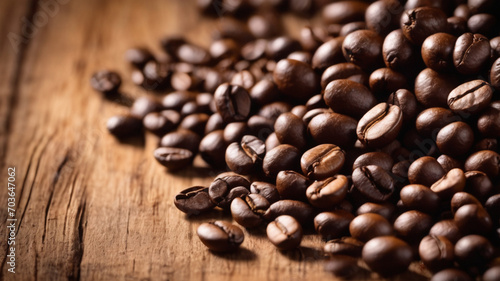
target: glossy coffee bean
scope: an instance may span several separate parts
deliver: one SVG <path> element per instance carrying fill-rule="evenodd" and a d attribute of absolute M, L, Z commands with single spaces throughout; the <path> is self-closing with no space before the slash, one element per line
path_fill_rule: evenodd
<path fill-rule="evenodd" d="M 423 212 L 428 214 L 432 214 L 439 210 L 440 200 L 439 196 L 429 188 L 423 185 L 417 184 L 412 184 L 404 187 L 400 192 L 400 196 L 401 200 L 405 207 L 411 210 L 415 210 Z"/>
<path fill-rule="evenodd" d="M 323 20 L 328 23 L 344 24 L 355 21 L 359 21 L 364 20 L 364 15 L 367 8 L 368 4 L 362 1 L 340 1 L 329 4 L 323 8 L 322 15 Z"/>
<path fill-rule="evenodd" d="M 389 200 L 394 193 L 395 185 L 394 180 L 387 171 L 378 166 L 372 165 L 360 167 L 354 170 L 352 174 L 352 178 L 354 191 L 359 194 L 369 202 L 384 202 Z"/>
<path fill-rule="evenodd" d="M 179 129 L 183 129 L 190 130 L 198 134 L 199 135 L 203 135 L 206 125 L 207 122 L 210 117 L 208 114 L 204 113 L 194 113 L 186 116 L 183 119 L 180 123 L 178 127 Z"/>
<path fill-rule="evenodd" d="M 118 139 L 124 139 L 126 138 L 140 135 L 142 132 L 142 120 L 134 116 L 128 115 L 117 115 L 108 119 L 106 125 L 108 131 Z"/>
<path fill-rule="evenodd" d="M 461 270 L 452 268 L 448 268 L 440 271 L 433 275 L 430 281 L 472 281 L 473 279 L 465 272 Z"/>
<path fill-rule="evenodd" d="M 308 132 L 316 143 L 321 144 L 334 144 L 346 149 L 354 146 L 356 139 L 356 129 L 358 122 L 353 118 L 346 115 L 331 112 L 323 110 L 318 110 L 318 114 L 311 119 L 307 128 Z M 304 119 L 310 115 L 307 113 Z"/>
<path fill-rule="evenodd" d="M 418 159 L 411 164 L 408 171 L 408 178 L 411 184 L 421 184 L 428 187 L 432 186 L 435 182 L 442 178 L 445 174 L 444 170 L 434 157 L 426 156 Z"/>
<path fill-rule="evenodd" d="M 281 200 L 272 204 L 268 209 L 264 215 L 264 218 L 268 220 L 273 220 L 278 217 L 282 215 L 288 215 L 293 217 L 302 225 L 307 225 L 311 223 L 314 216 L 314 211 L 312 207 L 308 204 L 301 201 L 291 200 Z"/>
<path fill-rule="evenodd" d="M 281 199 L 278 191 L 275 185 L 266 182 L 254 181 L 250 186 L 250 190 L 252 194 L 257 194 L 262 196 L 271 204 Z"/>
<path fill-rule="evenodd" d="M 242 176 L 231 172 L 227 172 L 218 175 L 211 184 L 209 188 L 208 192 L 212 201 L 218 206 L 222 208 L 228 208 L 234 198 L 244 195 L 249 193 L 250 182 Z M 243 189 L 247 189 L 246 193 Z"/>
<path fill-rule="evenodd" d="M 413 254 L 411 247 L 403 241 L 393 236 L 380 236 L 372 239 L 365 244 L 362 251 L 362 258 L 371 270 L 376 272 L 383 276 L 391 276 L 406 271 L 412 260 Z"/>
<path fill-rule="evenodd" d="M 363 204 L 356 210 L 356 215 L 360 215 L 368 213 L 372 213 L 380 215 L 386 219 L 386 220 L 391 221 L 393 220 L 393 217 L 396 212 L 396 210 L 395 206 L 390 203 L 379 203 L 367 202 Z"/>
<path fill-rule="evenodd" d="M 500 175 L 500 156 L 497 152 L 489 150 L 483 150 L 475 153 L 469 156 L 466 161 L 464 166 L 466 171 L 480 171 L 485 173 L 490 179 L 494 179 Z"/>
<path fill-rule="evenodd" d="M 199 152 L 201 157 L 206 163 L 215 168 L 220 168 L 226 166 L 225 157 L 225 152 L 228 145 L 225 141 L 224 138 L 223 130 L 216 130 L 204 136 L 200 143 L 199 148 Z"/>
<path fill-rule="evenodd" d="M 496 194 L 498 195 L 494 195 L 487 199 L 487 200 L 484 205 L 485 208 L 490 215 L 495 225 L 500 225 L 500 194 Z"/>
<path fill-rule="evenodd" d="M 439 72 L 450 71 L 454 68 L 453 61 L 453 53 L 455 42 L 457 39 L 456 37 L 450 34 L 444 33 L 436 33 L 426 38 L 422 45 L 421 51 L 423 60 L 427 67 Z"/>
<path fill-rule="evenodd" d="M 470 267 L 477 266 L 482 267 L 486 264 L 493 258 L 494 254 L 494 248 L 488 240 L 488 239 L 482 236 L 478 235 L 469 235 L 464 237 L 457 241 L 455 245 L 455 255 L 457 258 L 459 264 L 464 267 Z"/>
<path fill-rule="evenodd" d="M 420 258 L 426 267 L 431 271 L 436 272 L 446 268 L 452 267 L 454 260 L 454 246 L 445 236 L 440 236 L 428 235 L 423 238 L 420 243 L 418 249 Z"/>
<path fill-rule="evenodd" d="M 490 104 L 480 115 L 477 122 L 477 127 L 480 133 L 484 136 L 494 138 L 500 138 L 500 101 L 495 101 Z M 487 148 L 486 149 L 494 150 L 496 149 Z"/>
<path fill-rule="evenodd" d="M 367 84 L 368 79 L 368 75 L 363 71 L 361 67 L 349 62 L 339 63 L 328 67 L 323 73 L 321 77 L 321 86 L 324 90 L 329 83 L 338 79 L 346 79 L 362 84 Z"/>
<path fill-rule="evenodd" d="M 267 209 L 270 205 L 268 201 L 262 196 L 258 194 L 249 194 L 242 197 L 237 197 L 232 201 L 230 206 L 231 214 L 234 220 L 239 224 L 245 227 L 249 228 L 258 226 L 264 222 L 262 217 Z"/>
<path fill-rule="evenodd" d="M 474 80 L 469 82 L 462 84 L 449 93 L 447 100 L 448 105 L 451 110 L 455 112 L 462 113 L 476 114 L 488 106 L 493 94 L 493 90 L 491 86 L 485 81 L 481 80 Z"/>
<path fill-rule="evenodd" d="M 398 90 L 408 88 L 407 78 L 401 73 L 395 71 L 389 68 L 380 68 L 371 73 L 369 80 L 369 85 L 372 92 L 376 95 L 385 97 L 389 94 Z"/>
<path fill-rule="evenodd" d="M 216 222 L 203 223 L 199 226 L 197 230 L 197 234 L 201 241 L 206 246 L 211 250 L 215 252 L 224 252 L 235 251 L 241 245 L 244 240 L 244 234 L 242 230 L 238 227 L 228 222 L 224 221 L 214 221 Z"/>
<path fill-rule="evenodd" d="M 399 107 L 385 103 L 380 103 L 371 109 L 359 120 L 356 132 L 359 140 L 368 147 L 377 148 L 383 147 L 393 141 L 397 136 L 403 124 L 402 119 L 403 115 Z"/>
<path fill-rule="evenodd" d="M 327 41 L 317 48 L 312 58 L 312 65 L 313 69 L 318 70 L 324 70 L 330 66 L 339 63 L 345 62 L 345 60 L 342 51 L 342 43 L 345 37 L 337 37 Z"/>
<path fill-rule="evenodd" d="M 296 40 L 288 36 L 280 36 L 273 39 L 269 40 L 267 45 L 266 52 L 267 57 L 275 61 L 278 61 L 287 57 L 291 53 L 297 51 L 301 49 L 300 43 Z"/>
<path fill-rule="evenodd" d="M 438 136 L 437 135 L 442 128 L 451 123 L 460 120 L 459 116 L 454 115 L 453 112 L 448 109 L 440 107 L 431 107 L 420 112 L 417 117 L 415 123 L 415 128 L 419 134 L 425 137 L 430 137 L 434 139 Z"/>
<path fill-rule="evenodd" d="M 231 123 L 230 123 L 225 126 L 223 135 L 226 142 L 227 143 L 240 142 L 243 137 L 249 133 L 249 129 L 246 122 L 233 122 Z"/>
<path fill-rule="evenodd" d="M 207 64 L 211 59 L 209 52 L 203 48 L 199 46 L 192 44 L 186 43 L 188 44 L 183 44 L 179 46 L 177 50 L 175 55 L 182 61 L 188 63 L 198 65 Z"/>
<path fill-rule="evenodd" d="M 214 98 L 218 113 L 219 113 L 225 122 L 230 122 L 241 121 L 246 120 L 250 112 L 251 100 L 248 92 L 242 87 L 225 83 L 218 87 L 214 94 Z"/>
<path fill-rule="evenodd" d="M 500 90 L 500 54 L 499 57 L 494 62 L 491 67 L 490 74 L 490 82 L 492 86 L 498 90 L 499 88 Z"/>
<path fill-rule="evenodd" d="M 456 224 L 456 222 L 452 219 L 450 220 L 442 220 L 434 224 L 429 231 L 429 235 L 440 236 L 446 237 L 450 242 L 455 243 L 460 239 L 463 235 Z"/>
<path fill-rule="evenodd" d="M 398 90 L 390 94 L 387 100 L 388 105 L 389 104 L 398 106 L 401 110 L 403 114 L 403 123 L 407 124 L 413 121 L 418 113 L 417 105 L 417 101 L 415 95 L 408 90 L 404 89 L 398 89 Z"/>
<path fill-rule="evenodd" d="M 465 187 L 466 180 L 464 172 L 460 169 L 456 168 L 451 170 L 445 175 L 430 186 L 430 189 L 434 192 L 441 198 L 446 200 L 451 198 L 455 193 L 463 191 Z"/>
<path fill-rule="evenodd" d="M 106 94 L 112 94 L 116 92 L 120 86 L 122 82 L 121 78 L 119 74 L 113 71 L 106 70 L 102 70 L 93 74 L 93 75 L 90 81 L 91 86 L 97 91 Z"/>
<path fill-rule="evenodd" d="M 271 178 L 275 178 L 280 171 L 285 170 L 298 170 L 300 161 L 300 151 L 293 146 L 286 144 L 282 144 L 278 146 L 267 152 L 263 160 L 263 170 L 266 175 Z"/>
<path fill-rule="evenodd" d="M 382 64 L 382 48 L 383 40 L 376 32 L 369 30 L 357 30 L 347 35 L 342 44 L 342 50 L 346 61 L 351 62 L 365 69 L 371 69 Z"/>
<path fill-rule="evenodd" d="M 493 27 L 496 27 L 498 22 L 496 17 L 494 15 L 487 13 L 482 13 L 473 15 L 469 18 L 467 22 L 467 26 L 471 33 L 476 33 L 481 34 L 489 38 L 494 37 L 492 36 L 498 35 L 498 29 Z"/>
<path fill-rule="evenodd" d="M 288 59 L 284 59 L 279 61 L 273 74 L 273 78 L 279 90 L 289 97 L 299 100 L 306 100 L 315 94 L 317 90 L 317 76 L 311 67 L 307 64 L 299 61 Z"/>
<path fill-rule="evenodd" d="M 349 186 L 349 181 L 346 176 L 340 175 L 336 175 L 321 181 L 316 181 L 307 187 L 306 192 L 307 199 L 314 207 L 323 208 L 328 208 L 336 205 L 343 201 L 346 197 Z"/>
<path fill-rule="evenodd" d="M 485 202 L 490 195 L 494 193 L 494 189 L 492 181 L 489 178 L 485 173 L 478 171 L 469 171 L 465 173 L 466 180 L 465 191 L 478 198 L 481 202 Z"/>
<path fill-rule="evenodd" d="M 447 19 L 448 27 L 448 33 L 449 33 L 455 36 L 459 36 L 467 32 L 468 30 L 467 23 L 467 19 L 462 17 L 452 16 L 454 17 L 450 17 Z"/>
<path fill-rule="evenodd" d="M 385 38 L 383 43 L 382 50 L 383 59 L 386 66 L 397 71 L 402 71 L 407 69 L 407 67 L 413 66 L 417 60 L 419 53 L 412 43 L 407 39 L 401 29 L 396 29 L 388 34 Z"/>
<path fill-rule="evenodd" d="M 480 202 L 477 199 L 477 198 L 470 194 L 465 192 L 458 192 L 453 195 L 450 202 L 451 208 L 452 213 L 455 214 L 457 210 L 461 207 L 465 205 L 471 204 L 475 204 L 479 206 L 482 206 Z"/>
<path fill-rule="evenodd" d="M 449 172 L 451 169 L 458 168 L 463 169 L 463 162 L 452 157 L 444 154 L 442 154 L 436 159 L 445 171 L 445 172 Z"/>
<path fill-rule="evenodd" d="M 486 235 L 492 228 L 492 222 L 491 218 L 485 209 L 481 205 L 475 204 L 469 204 L 461 206 L 455 213 L 454 219 L 458 227 L 462 233 L 467 234 L 477 234 Z"/>
<path fill-rule="evenodd" d="M 480 34 L 466 33 L 457 38 L 455 45 L 453 55 L 453 59 L 454 65 L 457 71 L 463 74 L 467 75 L 476 73 L 481 70 L 484 65 L 490 57 L 491 48 L 487 38 Z"/>
<path fill-rule="evenodd" d="M 158 147 L 154 152 L 154 156 L 157 161 L 162 165 L 171 170 L 178 170 L 186 167 L 193 162 L 194 156 L 192 152 L 186 149 L 181 148 L 163 147 Z"/>
<path fill-rule="evenodd" d="M 308 186 L 308 179 L 300 173 L 293 171 L 286 170 L 279 172 L 276 178 L 276 187 L 282 199 L 288 199 L 306 201 L 306 190 Z"/>
<path fill-rule="evenodd" d="M 268 224 L 266 230 L 267 236 L 271 243 L 281 250 L 290 250 L 298 247 L 302 239 L 303 233 L 302 228 L 300 224 L 296 219 L 291 216 L 285 215 L 281 215 Z"/>
<path fill-rule="evenodd" d="M 411 210 L 401 214 L 401 215 L 397 217 L 393 224 L 394 230 L 397 236 L 409 243 L 414 244 L 419 242 L 429 231 L 433 224 L 433 220 L 431 216 L 427 214 L 415 210 Z"/>
<path fill-rule="evenodd" d="M 344 237 L 327 241 L 323 248 L 325 254 L 333 256 L 338 255 L 342 255 L 354 257 L 360 257 L 364 243 L 352 237 L 344 236 Z"/>
<path fill-rule="evenodd" d="M 237 173 L 242 174 L 250 174 L 251 172 L 258 171 L 265 153 L 265 146 L 264 142 L 253 136 L 249 135 L 243 137 L 241 143 L 235 142 L 231 144 L 227 147 L 225 155 L 225 159 L 226 163 L 231 170 Z"/>
<path fill-rule="evenodd" d="M 196 215 L 213 209 L 215 205 L 210 198 L 207 187 L 198 186 L 194 186 L 186 189 L 177 194 L 174 199 L 174 203 L 177 208 L 183 212 L 189 215 Z"/>
<path fill-rule="evenodd" d="M 445 13 L 439 9 L 428 7 L 419 7 L 419 8 L 408 10 L 402 13 L 400 23 L 403 33 L 407 39 L 417 45 L 421 45 L 428 36 L 440 32 L 446 32 L 447 26 L 447 18 Z"/>
<path fill-rule="evenodd" d="M 428 68 L 426 68 L 419 73 L 415 80 L 415 95 L 418 101 L 427 108 L 434 107 L 441 107 L 448 108 L 448 94 L 459 85 L 459 81 L 456 76 L 448 73 L 440 73 Z"/>
<path fill-rule="evenodd" d="M 181 117 L 176 111 L 166 110 L 161 112 L 152 112 L 146 115 L 143 120 L 143 124 L 144 128 L 158 136 L 162 137 L 163 136 L 174 129 L 177 125 Z"/>
<path fill-rule="evenodd" d="M 131 114 L 132 115 L 142 119 L 143 118 L 149 113 L 153 112 L 157 112 L 161 110 L 162 109 L 162 105 L 154 99 L 149 97 L 141 97 L 137 99 L 136 99 L 133 104 L 130 110 Z"/>
<path fill-rule="evenodd" d="M 305 152 L 302 156 L 300 160 L 300 164 L 303 172 L 309 179 L 320 180 L 328 178 L 334 176 L 338 172 L 339 172 L 343 165 L 345 160 L 344 150 L 343 152 L 338 146 L 331 144 L 323 144 L 312 148 Z"/>
<path fill-rule="evenodd" d="M 274 130 L 279 141 L 283 144 L 289 144 L 294 146 L 300 149 L 306 146 L 306 126 L 301 118 L 290 112 L 286 113 L 282 113 L 278 118 L 274 124 Z"/>
<path fill-rule="evenodd" d="M 326 87 L 324 93 L 324 98 L 325 102 L 334 112 L 347 115 L 356 118 L 360 118 L 369 110 L 376 105 L 376 100 L 374 96 L 368 88 L 361 84 L 347 79 L 340 79 L 330 82 Z"/>
<path fill-rule="evenodd" d="M 349 226 L 349 231 L 351 236 L 361 241 L 366 242 L 375 237 L 390 235 L 393 233 L 393 228 L 391 224 L 383 217 L 377 214 L 371 213 L 367 213 L 365 214 L 359 215 L 352 220 Z"/>
<path fill-rule="evenodd" d="M 175 131 L 168 133 L 161 138 L 160 145 L 162 147 L 170 147 L 183 148 L 192 151 L 194 155 L 198 152 L 198 148 L 200 143 L 200 137 L 195 133 L 189 130 L 180 129 Z"/>
<path fill-rule="evenodd" d="M 166 109 L 170 109 L 178 111 L 180 111 L 185 104 L 191 101 L 195 101 L 196 99 L 196 94 L 192 92 L 186 91 L 176 91 L 170 93 L 163 98 L 161 102 L 163 107 Z"/>
<path fill-rule="evenodd" d="M 490 268 L 483 274 L 482 279 L 484 281 L 490 281 L 499 280 L 500 278 L 500 266 L 497 265 Z"/>
<path fill-rule="evenodd" d="M 471 148 L 474 142 L 474 134 L 471 128 L 467 123 L 461 122 L 454 122 L 447 125 L 441 129 L 437 135 L 436 143 L 440 151 L 445 154 L 458 157 L 463 155 L 467 153 Z"/>
<path fill-rule="evenodd" d="M 358 168 L 363 166 L 374 165 L 378 166 L 387 171 L 390 172 L 392 169 L 394 162 L 392 158 L 389 154 L 382 152 L 368 152 L 363 154 L 356 158 L 353 165 L 352 170 L 354 170 Z"/>
<path fill-rule="evenodd" d="M 376 1 L 371 4 L 367 9 L 365 13 L 365 19 L 367 27 L 381 35 L 386 35 L 391 31 L 395 29 L 399 28 L 399 19 L 401 14 L 404 10 L 404 8 L 399 1 L 389 0 L 391 1 Z"/>
<path fill-rule="evenodd" d="M 349 226 L 354 217 L 351 213 L 344 210 L 333 210 L 335 211 L 323 212 L 318 214 L 314 219 L 314 227 L 317 233 L 321 235 L 326 240 L 339 238 L 345 235 L 349 235 Z"/>

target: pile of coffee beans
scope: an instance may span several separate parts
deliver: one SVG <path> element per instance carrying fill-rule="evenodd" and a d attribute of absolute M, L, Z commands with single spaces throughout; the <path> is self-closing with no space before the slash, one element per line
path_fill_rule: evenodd
<path fill-rule="evenodd" d="M 198 0 L 201 13 L 217 17 L 212 43 L 208 47 L 196 45 L 181 37 L 167 37 L 160 41 L 165 54 L 156 57 L 147 48 L 133 48 L 126 52 L 126 60 L 134 67 L 130 77 L 135 84 L 160 95 L 140 97 L 132 103 L 129 114 L 111 117 L 106 125 L 110 133 L 121 139 L 142 134 L 144 129 L 160 137 L 159 146 L 153 154 L 158 162 L 172 172 L 189 167 L 198 155 L 219 174 L 209 186 L 189 187 L 174 197 L 175 207 L 189 215 L 198 215 L 216 208 L 230 213 L 235 223 L 246 228 L 265 228 L 271 244 L 284 251 L 299 247 L 305 230 L 314 229 L 325 241 L 326 269 L 341 277 L 355 276 L 362 265 L 384 277 L 404 272 L 412 262 L 420 262 L 433 274 L 432 281 L 472 280 L 478 277 L 485 281 L 500 280 L 500 51 L 500 2 L 495 0 L 391 0 L 369 1 L 291 0 Z M 212 251 L 234 251 L 245 241 L 241 227 L 226 221 L 201 223 L 197 232 L 201 241 Z M 108 98 L 117 94 L 121 83 L 120 74 L 102 69 L 91 78 L 92 87 Z M 291 12 L 300 17 L 321 18 L 321 23 L 303 27 L 298 38 L 288 36 L 282 24 L 280 15 Z"/>

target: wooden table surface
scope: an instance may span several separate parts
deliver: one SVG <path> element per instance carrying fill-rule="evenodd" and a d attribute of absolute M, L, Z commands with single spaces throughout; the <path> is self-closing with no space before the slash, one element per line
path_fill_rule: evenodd
<path fill-rule="evenodd" d="M 167 34 L 183 34 L 193 41 L 207 46 L 214 20 L 199 17 L 192 1 L 184 0 L 113 1 L 91 0 L 2 0 L 0 4 L 0 176 L 2 189 L 0 193 L 0 280 L 298 280 L 336 280 L 333 276 L 323 271 L 321 248 L 322 243 L 316 235 L 307 235 L 299 249 L 283 253 L 275 249 L 266 239 L 263 231 L 246 232 L 246 238 L 239 253 L 214 255 L 202 245 L 195 234 L 198 224 L 213 219 L 231 219 L 226 215 L 216 212 L 198 217 L 188 218 L 174 207 L 173 196 L 181 190 L 194 184 L 210 184 L 212 174 L 203 169 L 192 169 L 176 174 L 168 174 L 151 156 L 158 139 L 148 133 L 144 140 L 122 145 L 106 132 L 105 123 L 110 116 L 127 111 L 124 106 L 104 99 L 90 88 L 89 79 L 93 72 L 102 68 L 116 69 L 124 78 L 123 92 L 132 97 L 146 95 L 145 91 L 133 85 L 129 79 L 131 70 L 123 59 L 124 51 L 131 46 L 145 46 L 159 53 L 158 39 Z M 15 166 L 16 274 L 9 273 L 6 257 L 8 253 L 7 234 L 7 169 Z M 419 266 L 414 264 L 411 271 L 398 276 L 393 280 L 426 280 L 425 276 L 417 273 Z M 285 19 L 293 33 L 307 21 L 289 18 Z M 358 276 L 358 280 L 380 280 L 376 275 L 365 273 Z"/>

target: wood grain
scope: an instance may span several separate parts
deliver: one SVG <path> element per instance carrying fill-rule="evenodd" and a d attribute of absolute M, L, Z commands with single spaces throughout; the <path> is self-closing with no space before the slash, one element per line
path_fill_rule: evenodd
<path fill-rule="evenodd" d="M 10 32 L 22 34 L 23 18 L 31 20 L 45 12 L 37 1 L 0 1 L 0 62 L 0 128 L 1 178 L 5 182 L 7 167 L 16 167 L 16 217 L 18 226 L 16 240 L 16 274 L 7 273 L 6 213 L 7 189 L 0 190 L 0 275 L 1 280 L 290 280 L 335 278 L 322 270 L 321 240 L 315 235 L 307 235 L 301 248 L 283 254 L 266 242 L 264 230 L 248 231 L 241 251 L 231 254 L 212 254 L 197 239 L 195 232 L 199 223 L 213 219 L 231 219 L 228 215 L 216 211 L 199 217 L 187 218 L 173 206 L 173 196 L 179 191 L 194 184 L 208 184 L 214 174 L 202 168 L 195 168 L 176 174 L 167 174 L 155 161 L 151 155 L 158 139 L 151 135 L 129 144 L 119 143 L 105 131 L 105 120 L 113 115 L 127 110 L 119 103 L 103 99 L 89 87 L 89 78 L 94 71 L 103 68 L 115 69 L 124 76 L 123 92 L 132 98 L 149 94 L 131 84 L 129 77 L 131 70 L 123 60 L 124 51 L 131 46 L 146 46 L 159 53 L 158 39 L 165 34 L 184 34 L 193 41 L 206 45 L 214 22 L 198 15 L 192 1 L 178 0 L 167 1 L 161 0 L 141 1 L 59 0 L 58 11 L 34 32 L 29 41 L 20 45 L 16 53 L 7 37 Z M 294 34 L 305 21 L 286 17 L 289 28 Z M 394 280 L 426 280 L 424 276 L 408 272 Z M 376 276 L 366 273 L 359 276 L 360 280 L 378 280 Z"/>

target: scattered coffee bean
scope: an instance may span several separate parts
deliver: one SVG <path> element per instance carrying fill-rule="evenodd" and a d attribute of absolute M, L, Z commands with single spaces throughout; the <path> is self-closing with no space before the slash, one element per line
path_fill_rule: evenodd
<path fill-rule="evenodd" d="M 183 212 L 189 215 L 197 215 L 203 212 L 213 209 L 215 205 L 210 198 L 207 187 L 198 186 L 194 186 L 184 190 L 175 196 L 174 203 L 177 208 Z"/>
<path fill-rule="evenodd" d="M 362 258 L 369 268 L 383 276 L 391 276 L 406 271 L 413 258 L 413 253 L 411 247 L 403 241 L 393 236 L 380 236 L 372 239 L 365 244 L 362 251 Z"/>
<path fill-rule="evenodd" d="M 299 223 L 294 217 L 287 215 L 281 215 L 276 218 L 268 224 L 266 231 L 267 232 L 267 236 L 273 245 L 274 244 L 279 250 L 288 250 L 293 249 L 299 246 L 301 242 L 303 234 L 301 225 Z"/>
<path fill-rule="evenodd" d="M 199 226 L 197 230 L 197 234 L 200 239 L 206 247 L 215 252 L 222 252 L 235 251 L 242 243 L 244 239 L 244 234 L 242 230 L 238 227 L 228 222 L 222 221 L 217 221 L 209 223 L 203 223 Z"/>

